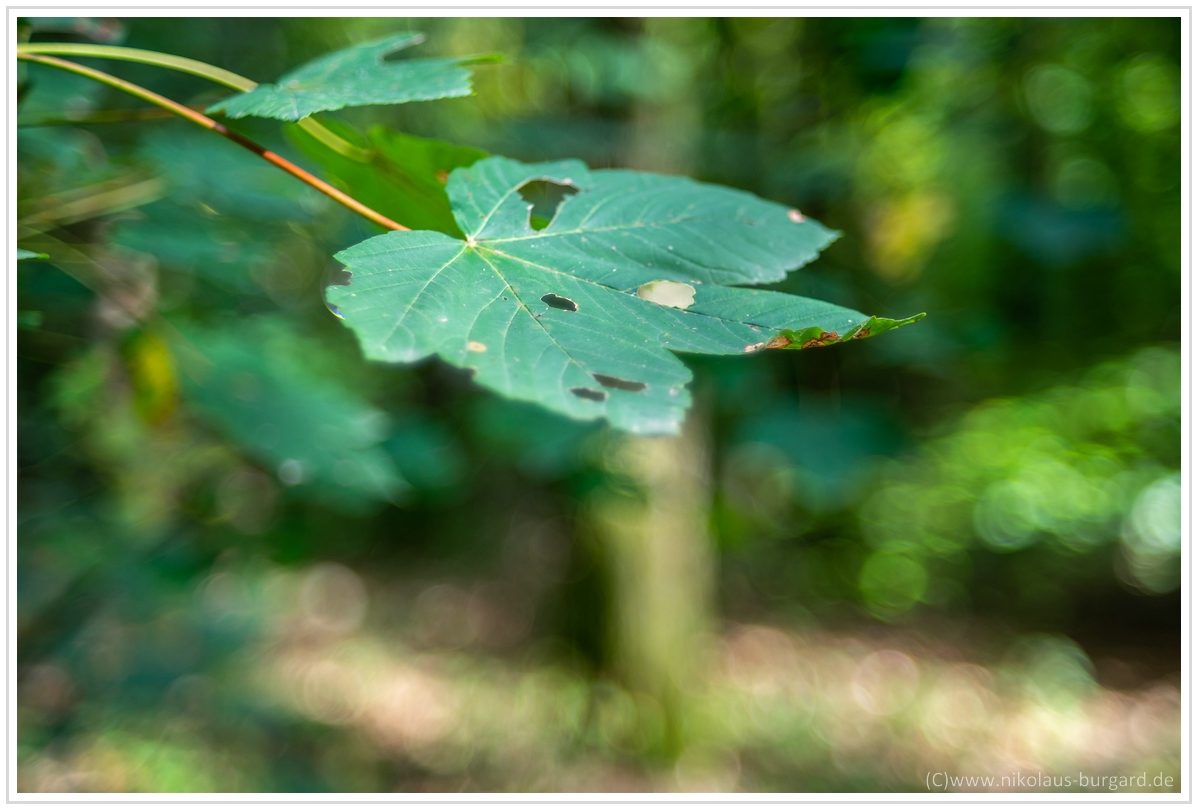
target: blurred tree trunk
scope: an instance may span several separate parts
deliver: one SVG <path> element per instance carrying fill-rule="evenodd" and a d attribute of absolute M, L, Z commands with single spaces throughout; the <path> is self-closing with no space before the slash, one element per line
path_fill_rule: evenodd
<path fill-rule="evenodd" d="M 703 126 L 703 113 L 698 84 L 705 62 L 709 61 L 711 51 L 702 48 L 707 21 L 670 18 L 644 20 L 642 48 L 649 74 L 632 106 L 625 160 L 627 168 L 645 171 L 690 175 L 694 172 Z"/>
<path fill-rule="evenodd" d="M 714 610 L 714 555 L 708 530 L 711 488 L 707 422 L 699 408 L 692 409 L 681 436 L 656 438 L 622 437 L 611 457 L 612 471 L 629 483 L 635 494 L 606 491 L 594 513 L 600 551 L 608 578 L 610 600 L 606 624 L 609 664 L 630 689 L 652 698 L 661 709 L 662 754 L 676 758 L 685 744 L 681 733 L 688 692 L 697 687 Z M 625 162 L 632 169 L 691 175 L 701 135 L 702 110 L 696 81 L 703 65 L 693 41 L 704 21 L 651 19 L 644 21 L 642 45 L 648 70 L 642 91 L 633 106 Z M 641 717 L 643 735 L 655 737 L 644 727 L 655 724 L 652 718 Z"/>
<path fill-rule="evenodd" d="M 707 424 L 693 411 L 681 436 L 656 438 L 627 437 L 619 439 L 609 462 L 610 471 L 632 484 L 631 491 L 611 487 L 593 500 L 593 524 L 607 575 L 610 599 L 607 620 L 608 662 L 629 689 L 653 699 L 661 709 L 662 752 L 673 758 L 684 746 L 681 731 L 688 693 L 698 687 L 713 615 L 714 557 L 708 527 L 710 488 Z M 642 726 L 655 724 L 655 718 L 641 717 Z M 643 727 L 642 738 L 657 736 Z"/>

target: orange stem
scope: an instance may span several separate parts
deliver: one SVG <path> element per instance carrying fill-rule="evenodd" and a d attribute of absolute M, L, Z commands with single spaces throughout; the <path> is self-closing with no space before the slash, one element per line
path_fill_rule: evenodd
<path fill-rule="evenodd" d="M 250 151 L 364 217 L 389 230 L 409 231 L 407 227 L 388 218 L 275 153 L 199 112 L 147 89 L 94 69 L 55 57 L 26 53 L 17 53 L 17 59 L 51 66 L 87 77 L 147 101 L 220 135 Z"/>

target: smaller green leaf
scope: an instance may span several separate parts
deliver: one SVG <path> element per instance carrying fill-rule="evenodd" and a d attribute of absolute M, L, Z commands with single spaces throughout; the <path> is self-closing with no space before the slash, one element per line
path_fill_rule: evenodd
<path fill-rule="evenodd" d="M 35 259 L 47 259 L 49 258 L 48 254 L 17 248 L 17 261 Z"/>
<path fill-rule="evenodd" d="M 223 100 L 208 108 L 209 113 L 221 112 L 230 118 L 265 117 L 288 121 L 298 121 L 317 112 L 367 105 L 394 104 L 469 95 L 472 91 L 468 65 L 482 61 L 490 61 L 490 57 L 425 59 L 416 59 L 384 64 L 386 55 L 424 42 L 424 34 L 410 33 L 390 37 L 327 54 L 285 75 L 275 84 L 261 84 L 253 90 Z"/>
<path fill-rule="evenodd" d="M 453 216 L 445 186 L 450 172 L 458 168 L 471 165 L 488 156 L 484 150 L 396 132 L 380 126 L 371 128 L 365 139 L 350 127 L 336 121 L 328 121 L 328 128 L 352 143 L 362 146 L 371 158 L 366 162 L 353 159 L 330 149 L 299 128 L 289 133 L 297 145 L 323 166 L 330 181 L 351 191 L 355 198 L 386 216 L 415 230 L 434 230 L 456 236 L 463 236 Z"/>

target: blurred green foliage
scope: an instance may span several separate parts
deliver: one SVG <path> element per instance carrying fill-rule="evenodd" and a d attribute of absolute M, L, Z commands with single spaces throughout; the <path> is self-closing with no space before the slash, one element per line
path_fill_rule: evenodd
<path fill-rule="evenodd" d="M 430 35 L 417 56 L 503 52 L 508 63 L 475 67 L 476 97 L 337 112 L 328 124 L 377 156 L 369 175 L 276 122 L 237 121 L 239 129 L 416 225 L 410 199 L 422 198 L 423 227 L 451 227 L 433 176 L 487 153 L 683 173 L 749 190 L 799 209 L 845 234 L 821 259 L 777 287 L 866 311 L 931 313 L 885 341 L 745 358 L 689 359 L 710 453 L 720 643 L 684 725 L 681 756 L 662 759 L 662 706 L 617 679 L 605 650 L 611 586 L 584 523 L 597 492 L 636 500 L 641 484 L 612 462 L 620 441 L 605 430 L 482 393 L 453 368 L 370 365 L 321 297 L 341 269 L 329 257 L 377 230 L 222 139 L 143 113 L 135 100 L 39 65 L 22 68 L 18 115 L 17 242 L 39 255 L 17 265 L 19 779 L 25 790 L 914 790 L 934 766 L 1086 768 L 1102 773 L 1179 768 L 1176 674 L 1180 669 L 1181 30 L 1177 19 L 237 19 L 32 20 L 21 31 L 35 40 L 94 39 L 197 57 L 263 82 L 343 45 L 415 29 Z M 104 69 L 196 106 L 224 95 L 196 77 L 111 62 Z"/>
<path fill-rule="evenodd" d="M 913 577 L 920 589 L 906 591 L 894 581 L 861 591 L 871 610 L 884 616 L 905 603 L 964 600 L 960 607 L 974 608 L 968 593 L 976 593 L 964 550 L 974 545 L 1002 554 L 1038 546 L 1047 547 L 1039 559 L 1039 593 L 1025 583 L 1005 583 L 1004 595 L 1016 589 L 1031 608 L 1042 610 L 1059 600 L 1077 570 L 1075 557 L 1118 542 L 1119 574 L 1132 586 L 1150 593 L 1171 593 L 1180 583 L 1180 454 L 1180 362 L 1176 353 L 1149 348 L 1123 364 L 1097 367 L 1080 387 L 1058 387 L 1023 399 L 989 401 L 969 412 L 955 431 L 927 443 L 920 454 L 885 471 L 881 485 L 859 511 L 864 538 L 875 550 L 866 565 L 881 557 L 910 559 L 917 567 L 937 570 L 937 575 Z"/>

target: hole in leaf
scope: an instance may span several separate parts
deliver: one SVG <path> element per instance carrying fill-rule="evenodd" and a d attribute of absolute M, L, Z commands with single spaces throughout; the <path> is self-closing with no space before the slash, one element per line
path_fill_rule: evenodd
<path fill-rule="evenodd" d="M 685 309 L 694 303 L 695 288 L 688 284 L 666 280 L 658 280 L 641 285 L 637 291 L 637 296 L 645 300 L 664 306 Z"/>
<path fill-rule="evenodd" d="M 544 303 L 553 308 L 566 311 L 577 311 L 578 307 L 576 303 L 570 299 L 552 293 L 548 293 L 540 298 Z"/>
<path fill-rule="evenodd" d="M 612 388 L 632 392 L 639 392 L 647 389 L 647 384 L 639 381 L 631 381 L 607 375 L 592 372 L 592 376 L 602 385 L 608 388 Z"/>
<path fill-rule="evenodd" d="M 604 402 L 608 396 L 606 392 L 584 387 L 574 387 L 569 390 L 577 397 L 597 402 Z"/>
<path fill-rule="evenodd" d="M 563 201 L 568 197 L 578 193 L 578 189 L 574 186 L 543 180 L 532 180 L 521 186 L 519 192 L 523 200 L 531 205 L 529 223 L 532 229 L 538 231 L 543 229 L 551 223 Z"/>
<path fill-rule="evenodd" d="M 352 273 L 343 268 L 331 271 L 326 271 L 324 278 L 324 288 L 322 292 L 322 296 L 327 309 L 335 316 L 340 319 L 345 319 L 337 306 L 328 301 L 328 288 L 334 286 L 350 286 L 352 282 Z"/>

